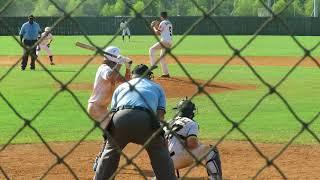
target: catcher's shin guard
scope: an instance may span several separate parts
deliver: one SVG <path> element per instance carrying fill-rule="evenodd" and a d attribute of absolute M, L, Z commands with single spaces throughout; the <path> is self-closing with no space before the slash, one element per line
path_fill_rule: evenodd
<path fill-rule="evenodd" d="M 222 172 L 220 156 L 218 151 L 215 147 L 214 149 L 212 149 L 210 153 L 207 155 L 206 160 L 207 174 L 208 172 L 209 178 L 211 180 L 222 180 Z"/>

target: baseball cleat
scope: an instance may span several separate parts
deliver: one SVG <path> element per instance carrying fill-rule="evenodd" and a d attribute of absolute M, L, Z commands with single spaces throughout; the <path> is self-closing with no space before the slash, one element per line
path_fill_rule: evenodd
<path fill-rule="evenodd" d="M 170 75 L 168 74 L 164 75 L 162 75 L 159 77 L 166 78 L 170 78 Z"/>

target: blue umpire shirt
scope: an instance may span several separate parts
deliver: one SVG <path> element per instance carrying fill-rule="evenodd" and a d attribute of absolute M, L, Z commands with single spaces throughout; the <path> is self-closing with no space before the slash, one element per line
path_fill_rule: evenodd
<path fill-rule="evenodd" d="M 27 22 L 23 24 L 20 31 L 19 35 L 23 35 L 23 39 L 26 40 L 37 40 L 38 36 L 41 31 L 39 24 L 35 22 L 32 23 L 34 24 L 30 24 L 29 22 Z"/>
<path fill-rule="evenodd" d="M 165 94 L 161 86 L 158 84 L 146 78 L 134 78 L 127 83 L 127 82 L 126 82 L 122 84 L 117 87 L 113 94 L 111 105 L 111 108 L 115 108 L 126 105 L 133 106 L 137 106 L 144 107 L 156 113 L 157 110 L 165 110 L 166 104 L 166 99 Z M 130 87 L 128 83 L 133 86 L 135 87 L 135 91 L 134 89 L 130 90 Z"/>

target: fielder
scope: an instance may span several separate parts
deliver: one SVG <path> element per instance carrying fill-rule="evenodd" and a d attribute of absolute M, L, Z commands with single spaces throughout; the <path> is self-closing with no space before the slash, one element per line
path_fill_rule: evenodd
<path fill-rule="evenodd" d="M 129 29 L 127 21 L 124 19 L 123 19 L 120 24 L 120 28 L 122 31 L 122 39 L 124 42 L 124 38 L 127 33 L 129 40 L 130 42 L 131 32 L 130 34 L 130 29 Z"/>
<path fill-rule="evenodd" d="M 178 110 L 177 117 L 169 122 L 169 126 L 172 132 L 170 132 L 168 128 L 164 128 L 166 138 L 168 142 L 168 146 L 171 157 L 174 163 L 174 166 L 176 170 L 182 169 L 189 166 L 193 164 L 194 158 L 184 149 L 186 148 L 196 157 L 200 159 L 206 155 L 206 166 L 209 179 L 220 180 L 222 179 L 222 174 L 221 163 L 219 153 L 216 148 L 212 148 L 211 146 L 204 145 L 200 143 L 197 137 L 199 132 L 199 126 L 197 122 L 193 119 L 196 108 L 194 103 L 187 99 L 186 99 L 179 102 L 176 108 L 174 108 Z M 182 140 L 183 144 L 180 144 Z"/>
<path fill-rule="evenodd" d="M 46 52 L 50 60 L 50 64 L 53 65 L 54 65 L 52 52 L 50 48 L 50 45 L 53 40 L 53 37 L 51 33 L 50 32 L 51 28 L 50 27 L 46 27 L 44 32 L 41 34 L 41 38 L 43 38 L 42 40 L 37 47 L 36 51 L 36 55 L 39 56 L 41 50 L 47 51 Z"/>
<path fill-rule="evenodd" d="M 96 73 L 95 80 L 92 93 L 88 101 L 88 105 L 87 110 L 90 116 L 99 122 L 102 122 L 106 117 L 108 113 L 108 109 L 107 108 L 111 101 L 112 95 L 115 88 L 115 84 L 118 82 L 122 82 L 130 80 L 130 71 L 131 63 L 129 63 L 130 59 L 125 57 L 120 56 L 120 50 L 118 47 L 110 46 L 106 48 L 105 47 L 104 51 L 112 54 L 119 58 L 112 57 L 108 55 L 104 55 L 104 59 L 103 63 L 99 67 Z M 122 64 L 126 65 L 125 81 L 119 73 Z"/>
<path fill-rule="evenodd" d="M 161 36 L 160 42 L 155 43 L 149 50 L 150 62 L 152 66 L 154 66 L 156 61 L 155 54 L 156 50 L 159 49 L 161 50 L 160 57 L 159 61 L 162 67 L 162 71 L 163 73 L 161 77 L 165 77 L 168 78 L 170 77 L 169 73 L 168 66 L 165 59 L 165 49 L 167 48 L 171 48 L 172 44 L 173 33 L 173 28 L 172 24 L 167 18 L 167 12 L 161 12 L 160 19 L 161 17 L 161 21 L 158 27 L 157 23 L 152 23 L 151 25 L 153 30 L 155 34 L 157 34 Z"/>

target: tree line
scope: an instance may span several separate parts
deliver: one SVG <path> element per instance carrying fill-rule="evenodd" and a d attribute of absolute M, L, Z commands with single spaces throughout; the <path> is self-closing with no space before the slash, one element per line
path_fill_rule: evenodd
<path fill-rule="evenodd" d="M 8 0 L 0 0 L 0 11 L 5 10 L 0 12 L 0 16 L 26 16 L 30 14 L 37 16 L 61 16 L 65 14 L 61 11 L 69 12 L 74 11 L 71 16 L 134 16 L 136 11 L 145 16 L 158 16 L 161 11 L 167 11 L 172 16 L 199 16 L 203 15 L 202 11 L 198 9 L 199 8 L 206 12 L 214 8 L 212 15 L 219 16 L 249 16 L 268 15 L 268 12 L 265 7 L 261 2 L 262 1 L 274 12 L 282 12 L 281 16 L 310 16 L 313 14 L 314 4 L 314 0 L 193 0 L 113 0 L 50 0 L 23 0 L 15 1 L 5 8 L 5 6 L 8 2 Z M 51 2 L 53 2 L 60 8 L 58 8 Z M 195 1 L 198 5 L 198 7 L 194 3 Z M 76 10 L 73 9 L 79 6 Z"/>

